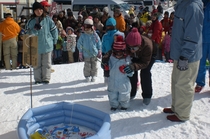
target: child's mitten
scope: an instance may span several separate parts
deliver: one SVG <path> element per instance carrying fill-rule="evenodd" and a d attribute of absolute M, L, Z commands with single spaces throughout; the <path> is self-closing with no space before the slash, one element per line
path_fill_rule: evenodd
<path fill-rule="evenodd" d="M 119 67 L 120 73 L 121 71 L 124 75 L 125 74 L 124 67 L 125 69 L 125 65 L 123 65 Z"/>
<path fill-rule="evenodd" d="M 102 53 L 101 50 L 98 50 L 98 52 L 97 57 L 100 58 L 102 57 Z"/>

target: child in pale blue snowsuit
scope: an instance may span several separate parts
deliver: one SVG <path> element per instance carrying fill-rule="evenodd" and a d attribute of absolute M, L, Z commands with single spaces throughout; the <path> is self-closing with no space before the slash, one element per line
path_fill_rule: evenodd
<path fill-rule="evenodd" d="M 128 77 L 129 75 L 129 77 L 133 76 L 133 73 L 127 74 L 123 70 L 126 65 L 132 62 L 130 56 L 127 55 L 125 49 L 126 49 L 126 45 L 125 42 L 118 42 L 118 41 L 113 44 L 113 46 L 112 53 L 109 60 L 109 64 L 110 76 L 108 80 L 108 95 L 111 108 L 111 110 L 115 110 L 114 111 L 120 106 L 121 106 L 121 110 L 126 110 L 129 106 L 130 97 L 131 87 L 130 81 Z M 117 37 L 121 37 L 123 36 L 119 36 Z"/>

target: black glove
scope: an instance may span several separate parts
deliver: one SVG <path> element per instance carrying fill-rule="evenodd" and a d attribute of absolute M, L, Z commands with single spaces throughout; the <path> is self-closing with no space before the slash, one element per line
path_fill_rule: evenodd
<path fill-rule="evenodd" d="M 177 67 L 180 71 L 184 71 L 188 69 L 188 59 L 182 56 L 181 55 L 178 61 L 177 66 Z"/>
<path fill-rule="evenodd" d="M 129 74 L 133 72 L 134 71 L 131 65 L 126 65 L 124 69 L 124 72 L 127 74 Z"/>

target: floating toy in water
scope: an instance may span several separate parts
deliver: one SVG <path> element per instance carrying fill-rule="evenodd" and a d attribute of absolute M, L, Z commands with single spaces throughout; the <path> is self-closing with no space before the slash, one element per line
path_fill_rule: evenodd
<path fill-rule="evenodd" d="M 38 132 L 36 132 L 30 136 L 30 139 L 47 139 L 37 131 Z"/>
<path fill-rule="evenodd" d="M 72 131 L 76 133 L 80 132 L 80 131 L 79 127 L 75 126 L 73 126 Z"/>
<path fill-rule="evenodd" d="M 52 136 L 53 136 L 60 139 L 61 137 L 61 139 L 67 137 L 71 137 L 72 134 L 78 134 L 80 131 L 79 127 L 75 126 L 71 126 L 65 125 L 67 126 L 61 127 L 57 128 L 59 127 L 54 127 L 54 129 L 55 130 L 51 131 Z"/>

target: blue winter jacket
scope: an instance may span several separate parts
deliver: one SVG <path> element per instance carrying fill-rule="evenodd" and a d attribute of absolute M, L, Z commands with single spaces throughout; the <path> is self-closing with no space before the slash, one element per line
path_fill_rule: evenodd
<path fill-rule="evenodd" d="M 201 0 L 179 0 L 175 8 L 175 13 L 174 22 L 172 30 L 172 37 L 170 51 L 170 55 L 172 59 L 177 60 L 178 60 L 180 56 L 184 56 L 188 59 L 190 63 L 193 62 L 200 60 L 202 56 L 202 37 L 203 17 L 204 19 L 203 10 L 203 5 Z"/>
<path fill-rule="evenodd" d="M 208 2 L 204 9 L 204 14 L 203 29 L 203 43 L 210 43 L 210 2 Z"/>
<path fill-rule="evenodd" d="M 112 47 L 114 40 L 114 34 L 118 31 L 116 30 L 109 30 L 111 31 L 107 31 L 106 35 L 105 33 L 102 39 L 102 53 L 104 53 L 104 54 L 111 50 L 112 48 Z"/>
<path fill-rule="evenodd" d="M 67 41 L 63 41 L 62 48 L 63 51 L 68 51 L 67 48 Z"/>
<path fill-rule="evenodd" d="M 35 18 L 31 18 L 27 23 L 26 25 L 26 29 L 28 34 L 33 34 L 38 36 L 38 53 L 41 54 L 47 53 L 53 51 L 53 45 L 57 43 L 58 37 L 58 32 L 57 28 L 54 23 L 52 19 L 48 16 L 47 16 L 43 18 L 43 19 L 40 23 L 40 25 L 43 27 L 39 30 L 34 29 L 34 27 L 36 23 L 37 22 Z"/>
<path fill-rule="evenodd" d="M 87 58 L 96 57 L 100 49 L 101 52 L 101 41 L 97 33 L 94 30 L 94 32 L 90 34 L 84 33 L 82 33 L 78 40 L 77 45 L 77 47 L 80 53 L 82 53 L 84 58 Z"/>

